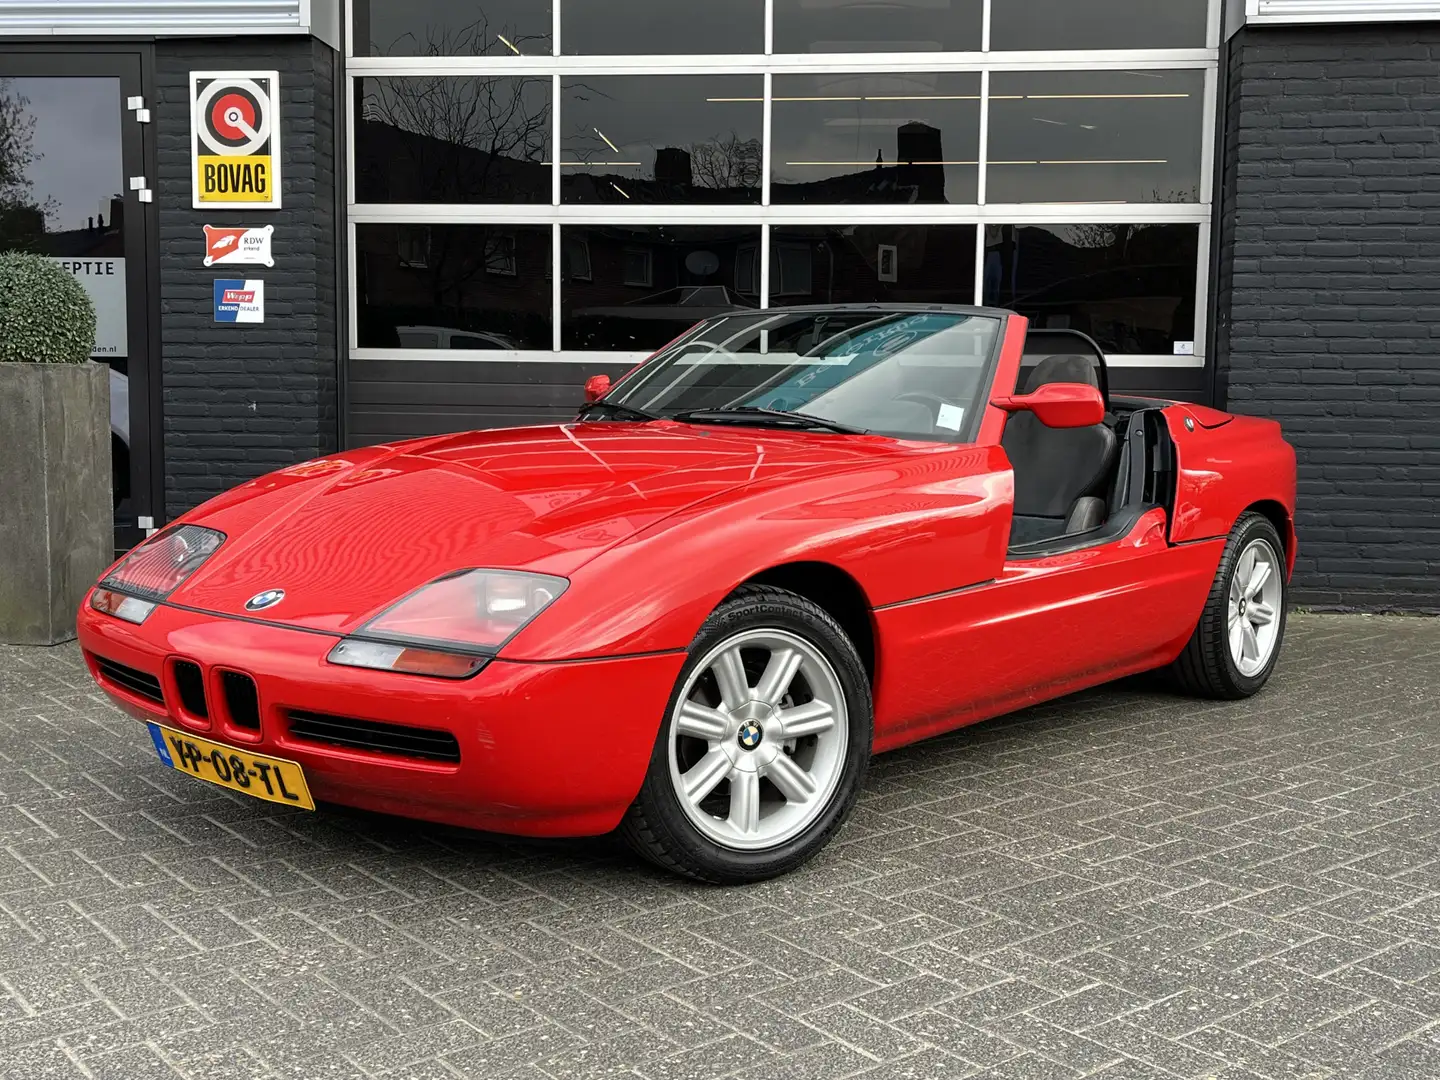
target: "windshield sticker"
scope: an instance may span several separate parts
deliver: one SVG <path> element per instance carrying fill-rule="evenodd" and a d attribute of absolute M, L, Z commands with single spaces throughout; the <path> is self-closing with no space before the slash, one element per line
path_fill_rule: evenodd
<path fill-rule="evenodd" d="M 943 429 L 958 432 L 963 424 L 965 413 L 963 408 L 947 403 L 941 403 L 939 407 L 936 426 Z"/>

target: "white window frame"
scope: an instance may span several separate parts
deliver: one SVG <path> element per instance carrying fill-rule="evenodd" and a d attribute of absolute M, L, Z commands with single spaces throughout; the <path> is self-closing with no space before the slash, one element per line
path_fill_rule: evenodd
<path fill-rule="evenodd" d="M 552 266 L 560 266 L 561 227 L 595 225 L 755 225 L 760 233 L 759 306 L 770 307 L 771 226 L 831 224 L 976 224 L 974 293 L 969 302 L 983 302 L 984 224 L 1193 224 L 1199 226 L 1193 356 L 1117 354 L 1106 359 L 1114 367 L 1200 368 L 1206 364 L 1216 125 L 1221 0 L 1209 0 L 1205 47 L 1184 49 L 989 51 L 991 0 L 985 0 L 980 51 L 940 53 L 773 54 L 773 4 L 766 3 L 765 54 L 733 55 L 577 56 L 560 54 L 560 0 L 553 0 L 551 56 L 374 57 L 356 52 L 347 34 L 345 124 L 352 167 L 347 169 L 349 309 L 350 342 L 358 341 L 356 226 L 363 224 L 460 224 L 549 225 L 552 230 Z M 1186 204 L 1136 203 L 996 203 L 986 198 L 989 78 L 992 71 L 1199 69 L 1204 72 L 1199 201 Z M 770 205 L 772 75 L 839 72 L 878 73 L 978 71 L 981 75 L 978 195 L 975 204 L 884 205 Z M 762 153 L 763 176 L 759 203 L 745 206 L 628 205 L 561 204 L 560 136 L 562 79 L 589 74 L 758 74 L 763 76 Z M 552 79 L 550 155 L 552 166 L 551 204 L 360 204 L 355 200 L 355 79 L 368 77 L 516 75 L 548 76 Z M 561 275 L 552 271 L 552 349 L 503 352 L 406 350 L 350 347 L 352 359 L 437 359 L 476 362 L 572 362 L 604 358 L 616 364 L 644 357 L 647 353 L 581 353 L 561 350 Z M 347 25 L 353 34 L 353 0 L 346 0 Z"/>

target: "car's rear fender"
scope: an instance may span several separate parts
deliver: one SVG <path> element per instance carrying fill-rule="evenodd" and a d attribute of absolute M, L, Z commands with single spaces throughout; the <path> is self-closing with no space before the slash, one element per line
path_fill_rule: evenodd
<path fill-rule="evenodd" d="M 1296 460 L 1294 450 L 1282 435 L 1279 423 L 1267 419 L 1221 414 L 1214 410 L 1175 405 L 1163 410 L 1177 456 L 1177 477 L 1170 531 L 1171 543 L 1184 543 L 1226 536 L 1241 513 L 1256 507 L 1276 521 L 1287 549 L 1287 561 L 1293 569 L 1296 546 L 1293 524 L 1296 493 Z"/>

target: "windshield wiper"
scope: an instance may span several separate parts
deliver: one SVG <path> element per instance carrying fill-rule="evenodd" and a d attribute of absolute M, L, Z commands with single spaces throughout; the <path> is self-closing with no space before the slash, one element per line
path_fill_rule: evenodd
<path fill-rule="evenodd" d="M 674 414 L 668 418 L 682 422 L 723 423 L 754 423 L 767 421 L 776 426 L 798 427 L 828 430 L 843 434 L 867 434 L 866 430 L 849 426 L 820 417 L 801 412 L 752 406 L 734 406 L 717 408 L 691 410 Z"/>
<path fill-rule="evenodd" d="M 577 418 L 584 418 L 590 411 L 604 409 L 612 416 L 644 421 L 652 421 L 661 419 L 660 415 L 641 408 L 603 399 L 584 404 L 577 414 Z"/>

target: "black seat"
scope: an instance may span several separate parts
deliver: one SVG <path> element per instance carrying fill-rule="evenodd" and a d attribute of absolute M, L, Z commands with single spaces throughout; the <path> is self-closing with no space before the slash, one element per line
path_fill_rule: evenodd
<path fill-rule="evenodd" d="M 1017 412 L 1008 417 L 1001 442 L 1014 470 L 1015 496 L 1011 546 L 1076 534 L 1100 527 L 1106 519 L 1106 494 L 1117 457 L 1116 433 L 1105 424 L 1069 429 L 1048 428 L 1029 412 Z M 1027 394 L 1048 383 L 1081 383 L 1100 388 L 1094 360 L 1079 355 L 1059 355 L 1046 358 L 1032 370 L 1022 392 Z"/>

